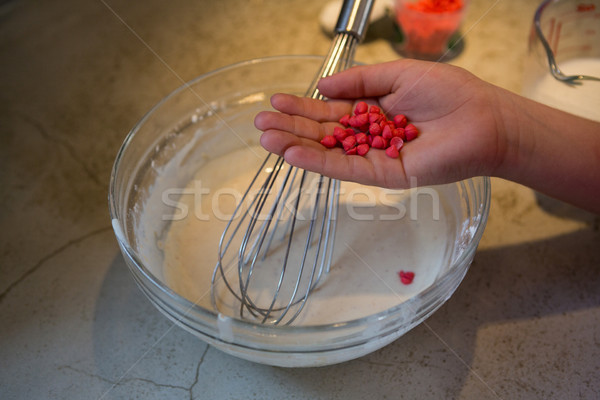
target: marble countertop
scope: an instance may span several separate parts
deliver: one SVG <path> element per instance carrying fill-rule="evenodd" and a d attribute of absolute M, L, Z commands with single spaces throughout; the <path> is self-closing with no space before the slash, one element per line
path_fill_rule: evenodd
<path fill-rule="evenodd" d="M 543 197 L 517 184 L 493 178 L 490 220 L 471 269 L 453 297 L 429 319 L 387 347 L 359 359 L 323 368 L 287 369 L 254 364 L 225 355 L 175 326 L 154 308 L 135 285 L 120 254 L 108 217 L 107 190 L 112 163 L 126 134 L 151 106 L 184 82 L 219 67 L 251 58 L 285 54 L 325 54 L 330 39 L 320 31 L 317 17 L 324 3 L 318 0 L 130 1 L 119 0 L 34 2 L 27 0 L 0 1 L 0 205 L 0 397 L 4 399 L 247 399 L 283 398 L 304 399 L 424 398 L 447 399 L 591 399 L 600 397 L 600 218 Z M 464 26 L 465 49 L 453 62 L 506 89 L 519 92 L 530 21 L 537 2 L 514 0 L 472 0 Z M 399 58 L 390 42 L 390 26 L 379 24 L 357 52 L 357 60 L 373 63 Z"/>

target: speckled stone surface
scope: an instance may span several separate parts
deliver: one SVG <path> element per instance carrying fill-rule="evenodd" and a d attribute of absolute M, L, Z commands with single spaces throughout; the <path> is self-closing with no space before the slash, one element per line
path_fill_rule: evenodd
<path fill-rule="evenodd" d="M 128 1 L 119 0 L 34 2 L 26 0 L 0 1 L 0 252 L 0 398 L 5 399 L 417 399 L 600 399 L 600 218 L 538 195 L 514 183 L 494 179 L 490 219 L 472 267 L 454 296 L 431 318 L 389 346 L 357 360 L 324 368 L 280 369 L 238 360 L 210 347 L 177 327 L 156 311 L 134 284 L 119 252 L 107 211 L 107 186 L 113 161 L 124 136 L 149 108 L 182 83 L 218 67 L 251 58 L 284 54 L 325 54 L 330 40 L 320 29 L 317 18 L 324 3 L 318 0 Z M 472 0 L 463 29 L 466 44 L 462 55 L 451 61 L 508 90 L 519 92 L 529 24 L 537 2 L 513 0 Z M 399 58 L 389 40 L 394 32 L 385 21 L 372 30 L 366 43 L 357 52 L 357 59 L 370 64 Z"/>

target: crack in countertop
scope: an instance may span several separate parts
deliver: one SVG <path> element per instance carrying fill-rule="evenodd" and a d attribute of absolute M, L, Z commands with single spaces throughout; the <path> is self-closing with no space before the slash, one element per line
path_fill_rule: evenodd
<path fill-rule="evenodd" d="M 99 228 L 76 238 L 68 241 L 41 258 L 41 259 L 9 285 L 0 294 L 0 305 L 5 297 L 22 282 L 28 277 L 38 270 L 41 267 L 49 260 L 56 256 L 70 247 L 98 234 L 103 233 L 112 229 L 112 226 L 104 226 L 106 227 Z"/>
<path fill-rule="evenodd" d="M 189 397 L 190 400 L 193 400 L 193 390 L 196 384 L 198 383 L 199 379 L 199 374 L 202 363 L 203 364 L 205 356 L 210 348 L 208 344 L 201 356 L 199 361 L 196 367 L 196 371 L 194 380 L 188 389 Z"/>
<path fill-rule="evenodd" d="M 67 141 L 60 138 L 55 137 L 49 134 L 46 130 L 44 126 L 41 122 L 34 119 L 28 115 L 23 114 L 19 113 L 21 118 L 33 126 L 40 134 L 44 139 L 48 140 L 57 144 L 65 149 L 69 155 L 82 169 L 85 173 L 95 184 L 100 185 L 105 185 L 96 175 L 86 164 L 78 155 L 76 149 Z"/>
<path fill-rule="evenodd" d="M 102 394 L 102 396 L 98 398 L 98 400 L 102 399 L 111 391 L 116 387 L 126 383 L 137 381 L 153 384 L 158 387 L 183 390 L 187 392 L 190 400 L 193 400 L 193 390 L 199 381 L 201 367 L 204 361 L 205 356 L 210 348 L 207 344 L 206 347 L 201 356 L 197 364 L 193 382 L 189 386 L 175 385 L 159 383 L 147 378 L 133 377 L 125 379 L 121 378 L 116 380 L 111 380 L 88 372 L 83 370 L 80 370 L 70 366 L 62 366 L 58 369 L 69 369 L 101 380 L 111 385 L 111 388 Z"/>
<path fill-rule="evenodd" d="M 151 379 L 144 378 L 138 377 L 134 377 L 127 379 L 118 381 L 114 381 L 102 376 L 95 374 L 89 372 L 84 370 L 73 367 L 69 365 L 64 365 L 57 368 L 59 370 L 67 369 L 77 373 L 82 374 L 88 377 L 92 378 L 97 379 L 108 384 L 115 386 L 125 383 L 136 382 L 141 382 L 150 384 L 157 387 L 187 391 L 190 389 L 184 386 L 161 383 L 156 382 Z"/>

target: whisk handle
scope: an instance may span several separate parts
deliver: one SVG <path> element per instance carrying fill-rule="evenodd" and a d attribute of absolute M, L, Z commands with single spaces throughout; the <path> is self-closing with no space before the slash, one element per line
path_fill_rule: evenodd
<path fill-rule="evenodd" d="M 335 33 L 348 33 L 353 35 L 361 42 L 366 32 L 370 14 L 375 0 L 344 0 L 335 28 Z"/>

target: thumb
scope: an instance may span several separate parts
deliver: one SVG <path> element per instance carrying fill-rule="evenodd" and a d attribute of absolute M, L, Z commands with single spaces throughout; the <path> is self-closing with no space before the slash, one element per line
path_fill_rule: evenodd
<path fill-rule="evenodd" d="M 322 94 L 329 98 L 352 99 L 368 97 L 379 97 L 392 93 L 397 87 L 397 82 L 402 80 L 402 76 L 413 61 L 404 59 L 395 61 L 373 65 L 357 66 L 328 77 L 322 78 L 319 83 L 318 87 Z"/>

